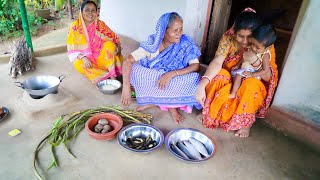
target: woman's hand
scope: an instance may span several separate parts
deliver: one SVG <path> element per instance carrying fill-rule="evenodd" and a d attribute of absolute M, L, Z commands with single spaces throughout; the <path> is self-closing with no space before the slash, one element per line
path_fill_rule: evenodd
<path fill-rule="evenodd" d="M 166 88 L 170 81 L 176 74 L 174 71 L 170 71 L 170 72 L 165 73 L 162 75 L 161 76 L 158 81 L 157 84 L 158 87 L 163 90 L 164 89 Z"/>
<path fill-rule="evenodd" d="M 195 94 L 196 101 L 197 100 L 200 104 L 204 109 L 204 103 L 206 98 L 205 85 L 204 87 L 200 86 L 202 85 L 200 84 Z"/>
<path fill-rule="evenodd" d="M 130 105 L 131 101 L 131 96 L 130 79 L 130 74 L 132 70 L 132 66 L 134 61 L 135 61 L 132 55 L 129 55 L 126 59 L 123 64 L 122 69 L 123 74 L 122 75 L 123 79 L 123 83 L 121 99 L 121 103 L 126 106 Z"/>
<path fill-rule="evenodd" d="M 92 67 L 92 62 L 86 57 L 82 57 L 81 59 L 83 62 L 85 67 L 89 69 L 93 68 Z"/>
<path fill-rule="evenodd" d="M 123 84 L 121 99 L 122 104 L 126 106 L 129 106 L 131 102 L 131 91 L 130 84 Z"/>

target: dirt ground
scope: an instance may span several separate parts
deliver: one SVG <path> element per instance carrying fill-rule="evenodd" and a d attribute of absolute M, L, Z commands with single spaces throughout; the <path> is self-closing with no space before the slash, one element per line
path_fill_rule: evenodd
<path fill-rule="evenodd" d="M 146 154 L 133 153 L 121 147 L 116 140 L 106 141 L 99 141 L 92 139 L 84 129 L 74 141 L 70 143 L 70 147 L 76 158 L 72 158 L 63 147 L 57 147 L 56 152 L 60 166 L 47 172 L 43 171 L 50 165 L 52 159 L 49 146 L 44 146 L 39 155 L 41 174 L 46 179 L 64 179 L 68 180 L 91 179 L 115 179 L 146 180 L 179 179 L 183 180 L 206 179 L 241 179 L 267 180 L 272 179 L 320 179 L 320 153 L 263 125 L 263 120 L 259 120 L 254 124 L 249 138 L 239 138 L 234 136 L 234 132 L 225 132 L 220 129 L 213 130 L 205 128 L 195 119 L 199 111 L 194 111 L 190 114 L 182 113 L 186 120 L 178 125 L 174 124 L 169 113 L 156 108 L 143 111 L 154 116 L 152 124 L 161 130 L 164 135 L 176 128 L 194 128 L 207 134 L 217 142 L 217 150 L 214 156 L 206 162 L 193 164 L 182 162 L 171 155 L 164 145 L 152 153 Z M 120 105 L 120 91 L 112 95 L 106 95 L 101 93 L 86 79 L 76 72 L 65 53 L 36 58 L 36 70 L 14 79 L 10 78 L 7 73 L 8 69 L 7 62 L 0 62 L 0 105 L 9 108 L 10 114 L 5 121 L 0 122 L 0 179 L 36 179 L 32 167 L 33 151 L 46 132 L 52 128 L 54 122 L 60 115 L 104 105 Z M 13 84 L 17 81 L 22 82 L 28 78 L 37 75 L 51 75 L 56 76 L 67 75 L 60 85 L 58 94 L 52 94 L 38 100 L 30 99 L 22 89 Z M 125 37 L 120 36 L 125 57 L 137 47 L 137 43 Z M 66 37 L 66 31 L 62 29 L 48 33 L 48 38 L 39 38 L 44 47 L 50 38 L 62 39 Z M 22 133 L 15 137 L 8 136 L 8 132 L 16 128 L 20 129 Z M 135 109 L 137 104 L 134 99 L 129 109 Z"/>

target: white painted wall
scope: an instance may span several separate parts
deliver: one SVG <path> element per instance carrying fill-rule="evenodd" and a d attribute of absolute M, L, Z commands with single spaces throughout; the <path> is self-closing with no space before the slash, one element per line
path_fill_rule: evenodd
<path fill-rule="evenodd" d="M 300 23 L 298 18 L 298 27 L 295 27 L 294 34 L 296 33 L 295 39 L 291 44 L 291 48 L 288 52 L 287 57 L 278 88 L 272 105 L 286 107 L 305 107 L 310 108 L 316 111 L 320 112 L 320 40 L 319 36 L 320 24 L 319 18 L 320 18 L 320 0 L 304 0 L 299 15 L 301 21 Z M 320 119 L 316 121 L 320 121 Z"/>
<path fill-rule="evenodd" d="M 133 1 L 125 0 L 102 0 L 101 3 L 100 19 L 106 22 L 110 28 L 114 30 L 115 32 L 132 38 L 139 42 L 147 40 L 147 37 L 155 32 L 155 27 L 158 20 L 162 14 L 174 11 L 180 14 L 184 21 L 184 33 L 192 37 L 199 46 L 201 45 L 204 32 L 204 27 L 206 19 L 208 0 L 131 0 Z"/>

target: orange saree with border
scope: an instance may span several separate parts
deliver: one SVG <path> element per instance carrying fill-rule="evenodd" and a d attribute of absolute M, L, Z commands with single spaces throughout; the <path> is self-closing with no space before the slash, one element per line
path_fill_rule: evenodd
<path fill-rule="evenodd" d="M 225 58 L 222 68 L 219 72 L 206 87 L 206 96 L 207 96 L 202 114 L 204 115 L 203 120 L 203 126 L 209 128 L 218 128 L 219 126 L 226 131 L 233 130 L 238 130 L 244 128 L 251 127 L 257 117 L 264 118 L 273 96 L 278 80 L 278 75 L 277 66 L 275 63 L 275 50 L 273 44 L 270 49 L 271 55 L 270 65 L 271 73 L 271 77 L 269 82 L 265 82 L 252 77 L 243 79 L 243 80 L 235 98 L 229 98 L 232 85 L 232 78 L 230 72 L 232 69 L 242 57 L 244 51 L 240 52 L 237 52 L 237 43 L 231 30 L 224 34 L 224 35 L 220 41 L 216 55 L 223 55 Z"/>

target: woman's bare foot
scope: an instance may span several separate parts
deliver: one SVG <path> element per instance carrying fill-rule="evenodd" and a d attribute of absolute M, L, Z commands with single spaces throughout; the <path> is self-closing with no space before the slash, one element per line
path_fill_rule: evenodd
<path fill-rule="evenodd" d="M 203 114 L 201 113 L 196 116 L 197 122 L 198 120 L 201 124 L 203 121 Z"/>
<path fill-rule="evenodd" d="M 251 127 L 246 127 L 248 128 L 243 128 L 238 130 L 235 134 L 235 136 L 240 137 L 248 137 L 250 135 L 250 131 Z"/>
<path fill-rule="evenodd" d="M 170 112 L 172 116 L 174 121 L 175 121 L 176 124 L 179 124 L 184 120 L 183 117 L 176 108 L 169 108 L 169 112 Z"/>
<path fill-rule="evenodd" d="M 149 108 L 155 107 L 155 105 L 142 105 L 144 106 L 140 106 L 136 108 L 136 111 L 142 111 Z"/>
<path fill-rule="evenodd" d="M 236 94 L 237 93 L 231 93 L 229 97 L 231 99 L 235 98 Z"/>

